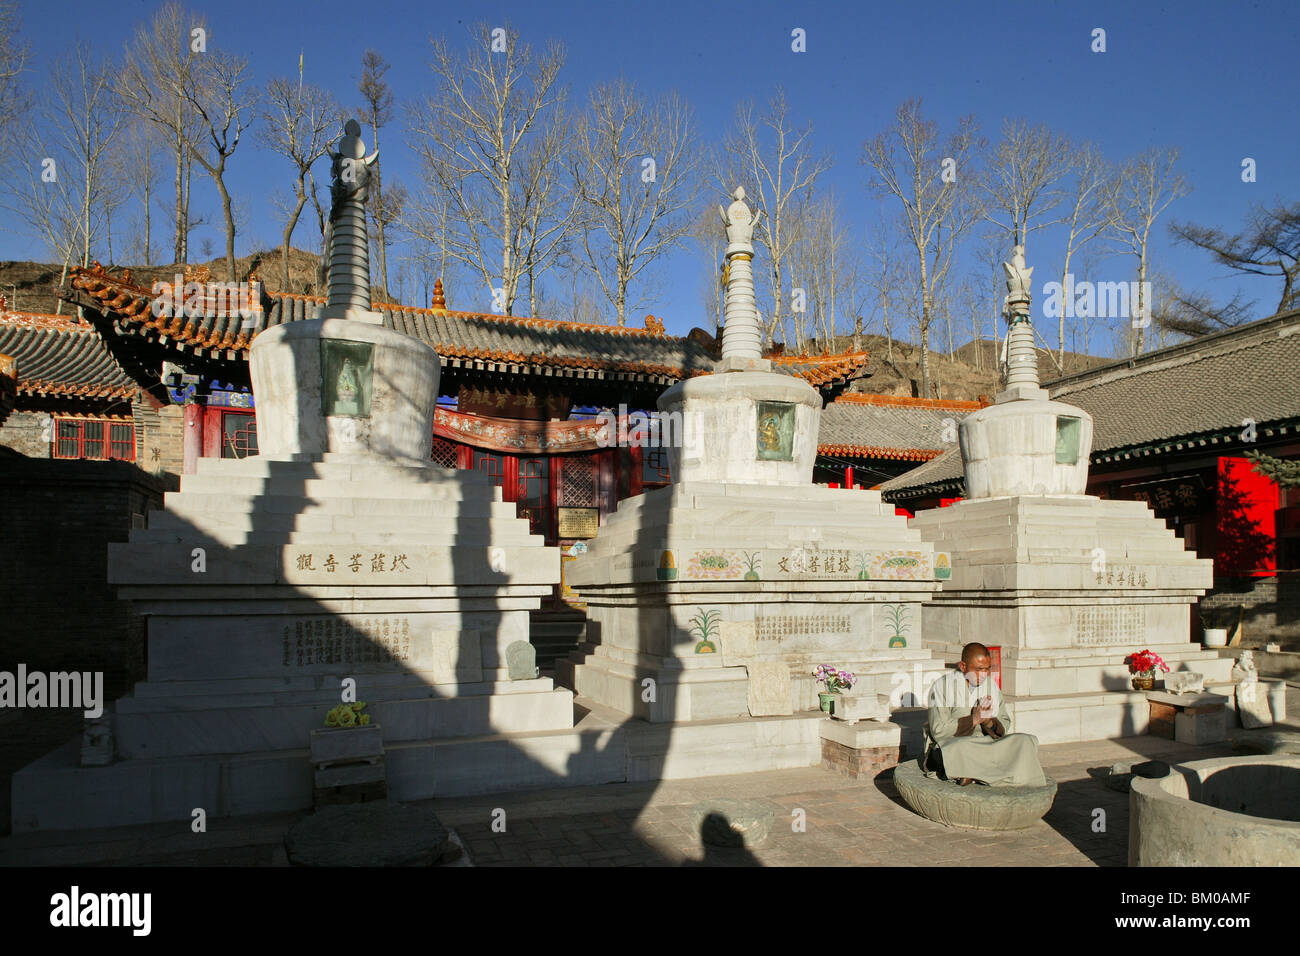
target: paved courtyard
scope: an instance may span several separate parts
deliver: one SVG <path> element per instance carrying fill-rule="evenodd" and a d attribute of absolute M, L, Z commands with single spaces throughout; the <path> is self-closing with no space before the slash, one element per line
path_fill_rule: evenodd
<path fill-rule="evenodd" d="M 900 802 L 889 771 L 872 780 L 854 781 L 818 767 L 646 784 L 621 784 L 427 801 L 427 805 L 458 835 L 476 866 L 525 865 L 930 866 L 1124 866 L 1127 859 L 1128 795 L 1107 788 L 1095 773 L 1115 762 L 1157 758 L 1172 762 L 1232 755 L 1229 745 L 1195 747 L 1146 736 L 1119 740 L 1043 746 L 1040 751 L 1045 770 L 1060 784 L 1057 800 L 1044 820 L 1025 830 L 999 833 L 950 829 L 916 816 Z M 0 839 L 0 865 L 287 865 L 281 840 L 300 813 L 210 821 L 208 833 L 193 834 L 186 823 L 63 833 L 24 834 Z M 763 800 L 774 809 L 775 821 L 770 837 L 753 851 L 704 848 L 691 823 L 691 807 L 700 800 L 724 796 Z M 1300 683 L 1289 682 L 1287 729 L 1300 730 Z M 4 733 L 12 757 L 14 723 Z"/>

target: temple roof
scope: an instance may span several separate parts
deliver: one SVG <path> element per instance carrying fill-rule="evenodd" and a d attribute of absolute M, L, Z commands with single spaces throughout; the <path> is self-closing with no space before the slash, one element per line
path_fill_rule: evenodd
<path fill-rule="evenodd" d="M 1090 461 L 1095 465 L 1237 441 L 1247 419 L 1255 423 L 1260 438 L 1296 433 L 1300 412 L 1300 314 L 1297 310 L 1057 380 L 1046 385 L 1052 398 L 1082 408 L 1094 418 L 1094 439 Z M 882 485 L 880 490 L 912 497 L 923 493 L 957 490 L 964 482 L 960 454 L 954 449 Z"/>
<path fill-rule="evenodd" d="M 873 394 L 849 393 L 826 405 L 822 413 L 818 448 L 819 454 L 840 457 L 925 461 L 940 455 L 951 443 L 942 440 L 946 419 L 957 421 L 988 403 L 977 401 L 938 400 Z"/>
<path fill-rule="evenodd" d="M 665 387 L 686 377 L 712 372 L 718 349 L 711 336 L 697 329 L 685 337 L 666 334 L 660 321 L 648 315 L 643 328 L 612 326 L 376 303 L 385 325 L 424 341 L 438 351 L 443 367 L 590 379 L 636 380 Z M 271 326 L 309 318 L 326 299 L 289 293 L 260 294 L 261 308 L 245 321 L 235 312 L 217 317 L 157 317 L 149 309 L 155 294 L 131 282 L 129 273 L 117 277 L 98 267 L 71 270 L 65 299 L 94 307 L 113 320 L 119 333 L 139 336 L 208 358 L 223 360 L 245 359 L 253 336 Z M 819 389 L 842 384 L 866 374 L 867 352 L 821 356 L 773 356 L 776 370 L 801 377 Z"/>
<path fill-rule="evenodd" d="M 86 399 L 131 397 L 139 386 L 118 364 L 93 326 L 71 317 L 9 311 L 0 297 L 0 353 L 12 357 L 17 363 L 16 389 L 17 395 Z"/>

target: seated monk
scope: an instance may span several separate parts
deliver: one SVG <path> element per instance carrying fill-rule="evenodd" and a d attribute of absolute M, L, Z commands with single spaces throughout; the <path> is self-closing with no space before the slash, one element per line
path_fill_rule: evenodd
<path fill-rule="evenodd" d="M 1037 754 L 1037 738 L 1028 734 L 1010 732 L 1011 720 L 1000 690 L 991 678 L 991 659 L 986 647 L 978 642 L 964 646 L 958 670 L 948 672 L 932 685 L 929 697 L 929 732 L 937 750 L 930 750 L 925 770 L 939 773 L 963 786 L 975 781 L 994 786 L 1044 786 L 1046 782 Z"/>

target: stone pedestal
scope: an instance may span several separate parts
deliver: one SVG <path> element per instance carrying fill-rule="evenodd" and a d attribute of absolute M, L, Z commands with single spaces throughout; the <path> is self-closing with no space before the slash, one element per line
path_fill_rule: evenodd
<path fill-rule="evenodd" d="M 1001 647 L 1001 688 L 1010 699 L 1017 730 L 1038 734 L 1045 743 L 1141 734 L 1145 729 L 1145 708 L 1134 709 L 1125 655 L 1147 647 L 1162 656 L 1172 669 L 1198 671 L 1209 682 L 1225 679 L 1232 663 L 1189 641 L 1190 607 L 1212 582 L 1212 562 L 1196 558 L 1141 502 L 1104 500 L 1084 495 L 1023 495 L 970 500 L 920 513 L 908 524 L 937 549 L 951 553 L 952 577 L 924 611 L 925 646 L 947 660 L 956 660 L 963 644 L 973 641 Z M 1110 699 L 1089 699 L 1110 692 Z"/>
<path fill-rule="evenodd" d="M 753 671 L 763 669 L 762 694 L 798 713 L 819 707 L 812 669 L 821 662 L 856 672 L 859 693 L 892 695 L 902 704 L 902 687 L 919 697 L 916 678 L 937 676 L 943 666 L 920 647 L 920 607 L 938 587 L 934 553 L 875 492 L 835 490 L 821 487 L 687 481 L 625 501 L 569 569 L 567 579 L 588 604 L 588 643 L 556 667 L 558 681 L 617 711 L 657 723 L 750 716 Z M 785 685 L 763 665 L 786 664 L 790 676 Z"/>
<path fill-rule="evenodd" d="M 877 774 L 898 764 L 900 757 L 901 728 L 896 724 L 872 719 L 849 724 L 832 720 L 824 722 L 819 729 L 821 740 L 823 768 L 854 778 L 872 778 Z"/>

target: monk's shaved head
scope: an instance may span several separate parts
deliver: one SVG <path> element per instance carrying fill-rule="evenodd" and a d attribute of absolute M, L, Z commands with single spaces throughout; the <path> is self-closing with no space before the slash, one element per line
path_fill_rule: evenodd
<path fill-rule="evenodd" d="M 968 665 L 973 664 L 978 657 L 989 657 L 989 652 L 987 647 L 980 643 L 976 643 L 972 642 L 964 646 L 961 660 Z"/>

